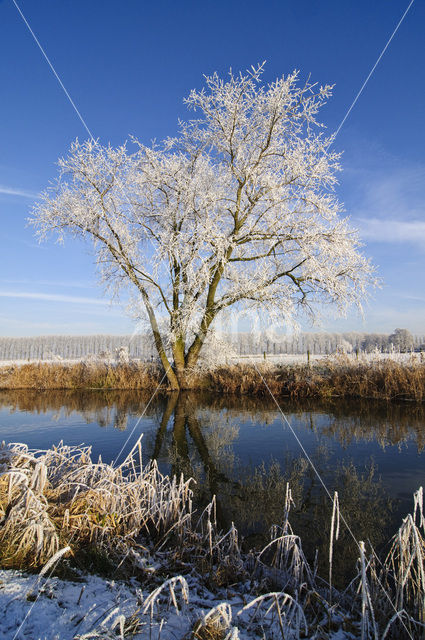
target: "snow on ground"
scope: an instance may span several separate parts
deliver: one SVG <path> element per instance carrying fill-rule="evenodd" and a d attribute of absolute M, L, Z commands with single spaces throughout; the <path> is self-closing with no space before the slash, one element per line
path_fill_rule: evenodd
<path fill-rule="evenodd" d="M 42 359 L 22 359 L 0 360 L 0 367 L 5 366 L 19 366 L 29 364 L 43 364 L 74 365 L 85 362 L 87 364 L 111 364 L 117 362 L 113 359 L 105 359 L 93 357 L 85 357 L 83 358 L 68 359 L 58 358 L 54 359 L 50 358 Z M 144 362 L 143 360 L 134 359 L 135 362 Z"/>
<path fill-rule="evenodd" d="M 337 363 L 339 358 L 346 357 L 351 364 L 389 360 L 401 363 L 419 363 L 424 361 L 424 355 L 421 353 L 382 353 L 378 352 L 362 353 L 357 357 L 354 352 L 349 354 L 334 354 L 330 355 L 318 354 L 310 354 L 310 363 L 324 361 L 333 360 Z M 246 354 L 227 357 L 223 364 L 239 364 L 260 363 L 264 361 L 275 364 L 306 364 L 308 361 L 307 354 L 271 354 L 267 353 L 265 359 L 263 354 Z M 113 359 L 104 359 L 96 357 L 90 358 L 68 359 L 46 359 L 22 360 L 18 359 L 12 360 L 0 360 L 0 367 L 20 366 L 26 364 L 50 364 L 73 365 L 78 364 L 82 362 L 96 364 L 113 364 L 117 362 Z M 129 362 L 143 363 L 148 361 L 136 358 L 132 358 Z"/>
<path fill-rule="evenodd" d="M 0 610 L 4 611 L 0 629 L 0 640 L 24 639 L 39 640 L 71 640 L 97 630 L 99 635 L 90 637 L 108 637 L 108 633 L 114 626 L 119 632 L 121 616 L 129 617 L 140 609 L 143 597 L 134 580 L 127 583 L 105 579 L 91 575 L 82 576 L 79 581 L 65 581 L 57 578 L 43 579 L 17 571 L 0 571 Z M 178 617 L 173 609 L 167 616 L 168 620 L 163 629 L 162 636 L 163 640 L 173 636 L 171 630 L 180 637 L 189 630 L 189 611 L 183 611 Z M 145 627 L 137 637 L 149 637 L 150 617 L 149 612 L 141 617 L 145 619 Z M 159 623 L 154 616 L 153 627 L 157 627 Z"/>
<path fill-rule="evenodd" d="M 88 577 L 77 582 L 62 581 L 57 578 L 46 580 L 40 579 L 36 576 L 10 570 L 0 572 L 0 610 L 4 611 L 0 632 L 0 640 L 9 640 L 16 638 L 47 639 L 71 639 L 92 629 L 119 605 L 124 615 L 131 614 L 137 607 L 137 596 L 131 587 L 109 581 L 93 576 Z"/>
<path fill-rule="evenodd" d="M 39 640 L 72 640 L 76 638 L 98 638 L 119 637 L 122 623 L 125 630 L 132 615 L 139 612 L 142 624 L 135 638 L 158 638 L 160 626 L 162 640 L 180 638 L 189 633 L 195 622 L 203 617 L 204 611 L 208 611 L 223 600 L 214 601 L 212 594 L 189 579 L 191 586 L 189 604 L 183 602 L 178 588 L 174 589 L 180 611 L 164 602 L 159 616 L 156 601 L 153 607 L 153 615 L 151 620 L 151 607 L 143 614 L 147 593 L 142 593 L 135 580 L 125 583 L 90 575 L 83 576 L 77 581 L 65 581 L 57 578 L 45 579 L 17 571 L 3 570 L 0 574 L 0 610 L 4 611 L 0 629 L 0 640 L 24 639 Z M 233 596 L 232 604 L 235 614 L 244 604 L 240 597 Z M 169 594 L 163 589 L 167 601 Z"/>
<path fill-rule="evenodd" d="M 258 625 L 248 623 L 253 610 L 246 611 L 242 616 L 237 614 L 247 602 L 254 599 L 242 585 L 242 593 L 237 594 L 227 588 L 214 596 L 193 577 L 186 577 L 189 590 L 189 603 L 185 604 L 180 584 L 176 585 L 175 594 L 179 612 L 173 604 L 169 589 L 163 588 L 159 598 L 150 607 L 147 592 L 142 593 L 134 578 L 126 583 L 83 574 L 76 581 L 67 581 L 56 578 L 42 578 L 13 570 L 0 570 L 0 609 L 3 613 L 0 625 L 0 640 L 81 640 L 132 637 L 136 640 L 179 640 L 190 637 L 194 627 L 205 615 L 226 630 L 224 634 L 228 640 L 252 640 L 258 637 Z M 331 640 L 349 640 L 355 636 L 340 630 L 330 635 Z M 276 635 L 273 628 L 265 626 L 264 630 L 268 639 L 281 637 L 279 629 Z M 129 632 L 134 631 L 134 613 L 138 614 L 140 624 L 134 636 Z M 300 636 L 288 634 L 287 639 Z M 162 594 L 161 609 L 157 608 Z"/>

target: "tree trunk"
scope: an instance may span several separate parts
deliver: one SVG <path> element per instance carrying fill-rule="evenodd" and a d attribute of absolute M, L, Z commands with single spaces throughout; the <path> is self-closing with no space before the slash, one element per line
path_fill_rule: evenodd
<path fill-rule="evenodd" d="M 173 356 L 174 360 L 174 365 L 173 369 L 179 385 L 179 389 L 183 389 L 187 386 L 186 375 L 186 371 L 185 356 L 184 352 L 185 346 L 184 339 L 180 336 L 175 342 L 172 347 Z"/>
<path fill-rule="evenodd" d="M 180 386 L 179 378 L 168 361 L 168 358 L 165 364 L 161 357 L 162 363 L 164 367 L 166 376 L 171 390 L 174 391 L 179 391 L 181 387 Z"/>

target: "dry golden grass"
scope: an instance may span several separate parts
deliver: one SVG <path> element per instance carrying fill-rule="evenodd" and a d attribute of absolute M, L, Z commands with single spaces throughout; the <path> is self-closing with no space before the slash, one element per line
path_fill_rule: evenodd
<path fill-rule="evenodd" d="M 178 533 L 180 524 L 191 512 L 191 497 L 190 480 L 171 478 L 162 475 L 154 463 L 144 468 L 133 453 L 118 467 L 91 460 L 89 447 L 68 447 L 61 444 L 45 451 L 31 452 L 23 443 L 0 447 L 0 567 L 35 568 L 42 566 L 61 548 L 69 546 L 74 554 L 91 546 L 113 558 L 130 552 L 137 559 L 137 537 L 141 532 L 156 537 L 165 535 L 171 528 Z"/>
<path fill-rule="evenodd" d="M 409 361 L 399 361 L 392 359 L 367 361 L 354 359 L 346 356 L 337 356 L 312 365 L 264 365 L 240 364 L 223 366 L 208 370 L 196 370 L 189 373 L 185 385 L 187 389 L 229 394 L 263 397 L 270 396 L 269 389 L 275 397 L 289 397 L 295 400 L 304 398 L 359 397 L 390 400 L 403 399 L 421 402 L 425 399 L 425 362 L 413 358 Z M 153 365 L 138 363 L 123 364 L 83 363 L 74 364 L 38 363 L 11 366 L 0 369 L 0 389 L 35 389 L 39 390 L 56 389 L 81 389 L 152 390 L 156 389 L 163 375 L 160 369 Z M 166 391 L 167 385 L 165 380 L 161 388 Z"/>
<path fill-rule="evenodd" d="M 228 631 L 227 627 L 223 627 L 218 623 L 214 620 L 209 620 L 205 621 L 201 620 L 195 623 L 192 633 L 189 640 L 224 640 L 227 635 L 228 637 Z"/>
<path fill-rule="evenodd" d="M 117 364 L 81 362 L 74 364 L 42 363 L 33 363 L 4 367 L 0 369 L 0 388 L 7 389 L 36 389 L 40 390 L 53 389 L 117 389 L 124 390 L 128 389 L 139 390 L 156 388 L 160 380 L 160 371 L 156 366 L 142 363 Z"/>
<path fill-rule="evenodd" d="M 335 359 L 330 359 L 326 364 L 322 376 L 324 381 L 314 379 L 313 384 L 321 383 L 323 396 L 329 395 L 359 397 L 369 397 L 389 400 L 400 399 L 408 399 L 422 402 L 425 398 L 425 363 L 413 356 L 410 360 L 380 359 L 369 361 L 355 361 L 345 356 L 341 356 Z"/>
<path fill-rule="evenodd" d="M 425 398 L 425 363 L 418 361 L 403 362 L 390 359 L 385 360 L 359 361 L 343 356 L 309 366 L 305 365 L 265 366 L 259 368 L 263 381 L 256 367 L 246 364 L 218 368 L 206 374 L 209 389 L 224 393 L 268 396 L 270 390 L 275 397 L 286 396 L 295 399 L 303 398 L 356 397 L 365 397 L 390 400 L 397 399 L 408 399 L 422 402 Z"/>

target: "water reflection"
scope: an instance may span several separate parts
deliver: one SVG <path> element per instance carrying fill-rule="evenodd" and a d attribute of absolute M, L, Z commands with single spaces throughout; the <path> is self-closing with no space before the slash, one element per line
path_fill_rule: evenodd
<path fill-rule="evenodd" d="M 150 400 L 150 394 L 117 391 L 45 392 L 18 390 L 0 392 L 0 438 L 9 413 L 15 414 L 14 440 L 27 441 L 31 447 L 31 434 L 24 430 L 19 435 L 19 424 L 43 415 L 52 423 L 64 428 L 70 418 L 89 426 L 84 432 L 85 442 L 93 442 L 106 460 L 114 458 L 117 449 L 143 414 L 133 437 L 144 431 L 143 448 L 145 457 L 156 458 L 166 471 L 196 478 L 195 499 L 202 504 L 217 495 L 217 514 L 222 527 L 227 528 L 232 521 L 245 536 L 247 547 L 264 543 L 271 525 L 281 521 L 286 482 L 290 483 L 295 503 L 290 520 L 295 532 L 299 534 L 310 558 L 318 547 L 320 559 L 326 563 L 330 514 L 330 504 L 313 469 L 301 454 L 292 435 L 284 425 L 272 400 L 245 397 L 175 394 Z M 343 513 L 357 539 L 369 540 L 376 546 L 381 545 L 394 530 L 402 509 L 410 508 L 410 495 L 423 480 L 425 431 L 425 407 L 420 405 L 337 401 L 327 402 L 283 403 L 282 408 L 307 448 L 316 467 L 331 491 L 338 490 Z M 355 547 L 349 543 L 349 534 L 343 530 L 334 556 L 350 571 L 357 554 Z M 103 449 L 102 434 L 112 428 L 114 433 L 123 432 L 110 451 Z M 50 442 L 47 429 L 43 446 L 50 446 Z"/>
<path fill-rule="evenodd" d="M 317 418 L 323 414 L 329 416 L 330 420 L 324 431 L 328 435 L 336 438 L 344 447 L 357 439 L 377 441 L 383 446 L 401 444 L 413 436 L 419 452 L 425 448 L 425 405 L 417 403 L 390 403 L 374 401 L 337 399 L 330 401 L 316 400 L 297 403 L 283 399 L 280 403 L 285 414 L 295 414 L 310 425 L 312 432 L 316 429 Z M 97 421 L 101 427 L 112 424 L 121 430 L 126 429 L 126 419 L 130 415 L 141 415 L 152 396 L 147 392 L 121 391 L 113 390 L 103 391 L 42 391 L 26 390 L 0 390 L 0 408 L 8 408 L 11 412 L 24 411 L 38 414 L 52 412 L 67 416 L 78 412 L 87 422 Z M 188 401 L 203 421 L 220 415 L 237 420 L 246 419 L 267 424 L 280 417 L 273 399 L 204 394 L 181 394 L 181 402 L 187 406 Z M 161 415 L 167 422 L 177 405 L 177 395 L 166 397 L 156 397 L 146 415 Z"/>

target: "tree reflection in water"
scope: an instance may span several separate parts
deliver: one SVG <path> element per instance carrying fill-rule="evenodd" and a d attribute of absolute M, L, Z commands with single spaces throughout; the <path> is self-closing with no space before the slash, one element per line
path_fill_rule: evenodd
<path fill-rule="evenodd" d="M 173 415 L 172 439 L 168 453 L 174 475 L 182 473 L 195 479 L 195 500 L 202 505 L 216 495 L 218 520 L 223 529 L 228 529 L 232 521 L 245 538 L 244 548 L 263 547 L 269 540 L 268 535 L 272 525 L 281 523 L 287 482 L 291 488 L 295 504 L 290 519 L 294 532 L 300 536 L 307 556 L 312 563 L 317 548 L 320 574 L 326 575 L 331 515 L 331 505 L 313 469 L 304 457 L 287 455 L 283 466 L 276 461 L 268 465 L 262 464 L 253 468 L 245 465 L 231 454 L 229 446 L 238 433 L 237 426 L 230 424 L 223 430 L 199 421 L 196 415 L 196 404 L 189 396 L 181 396 L 171 401 L 164 415 Z M 342 512 L 357 540 L 369 540 L 376 549 L 391 536 L 390 525 L 392 502 L 385 492 L 371 462 L 363 472 L 359 472 L 351 461 L 340 461 L 336 468 L 330 469 L 328 451 L 325 446 L 318 446 L 313 456 L 313 461 L 321 476 L 332 481 L 332 486 L 338 490 Z M 333 570 L 337 585 L 352 576 L 359 551 L 348 531 L 342 526 L 339 539 L 335 544 L 334 566 Z M 161 445 L 156 442 L 154 453 L 159 455 L 166 431 L 163 423 L 161 427 L 162 438 Z"/>
<path fill-rule="evenodd" d="M 281 523 L 286 484 L 290 484 L 296 507 L 291 511 L 290 521 L 295 533 L 300 534 L 306 554 L 311 558 L 318 547 L 322 573 L 326 574 L 331 506 L 312 468 L 302 456 L 287 454 L 284 460 L 254 466 L 237 457 L 234 451 L 239 435 L 239 425 L 249 419 L 255 424 L 263 425 L 280 418 L 272 401 L 255 398 L 176 393 L 159 397 L 149 404 L 146 414 L 158 424 L 156 431 L 147 433 L 143 440 L 144 458 L 156 458 L 174 474 L 195 478 L 194 496 L 200 505 L 209 501 L 214 494 L 217 498 L 217 514 L 220 525 L 227 529 L 233 521 L 245 538 L 245 547 L 260 546 L 266 542 L 271 525 Z M 282 407 L 286 414 L 307 426 L 310 431 L 336 440 L 343 448 L 356 441 L 376 441 L 383 447 L 415 439 L 418 452 L 422 451 L 425 443 L 425 406 L 371 402 L 345 401 L 320 402 L 297 404 L 285 402 Z M 376 548 L 387 540 L 396 524 L 392 520 L 393 503 L 384 490 L 372 462 L 357 467 L 350 459 L 340 460 L 333 467 L 328 449 L 318 437 L 318 444 L 312 457 L 318 470 L 328 483 L 331 491 L 338 490 L 342 513 L 358 540 L 369 540 Z M 88 423 L 96 422 L 100 427 L 112 425 L 119 430 L 126 430 L 129 418 L 137 419 L 145 410 L 151 395 L 119 391 L 97 392 L 0 391 L 0 407 L 7 407 L 9 411 L 54 412 L 57 421 L 76 412 Z M 334 552 L 334 576 L 352 575 L 352 568 L 357 556 L 357 550 L 348 533 L 342 530 Z"/>

